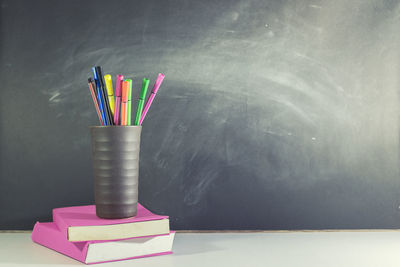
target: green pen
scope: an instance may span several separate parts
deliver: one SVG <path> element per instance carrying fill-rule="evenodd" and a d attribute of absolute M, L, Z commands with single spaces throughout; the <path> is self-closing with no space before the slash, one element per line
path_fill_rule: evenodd
<path fill-rule="evenodd" d="M 132 80 L 130 79 L 126 79 L 124 80 L 128 82 L 128 93 L 127 110 L 127 118 L 126 125 L 131 125 L 131 106 L 132 100 L 131 102 L 132 96 Z"/>
<path fill-rule="evenodd" d="M 137 110 L 136 114 L 135 121 L 134 125 L 139 125 L 140 120 L 144 103 L 144 100 L 146 96 L 147 91 L 149 84 L 149 79 L 144 78 L 143 80 L 142 87 L 139 97 L 138 102 Z"/>

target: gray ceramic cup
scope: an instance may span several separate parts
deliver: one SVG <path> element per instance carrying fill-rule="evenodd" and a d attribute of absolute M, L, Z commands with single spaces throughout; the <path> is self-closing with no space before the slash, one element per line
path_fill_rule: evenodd
<path fill-rule="evenodd" d="M 138 192 L 139 158 L 141 130 L 142 126 L 94 126 L 90 128 L 94 179 L 94 191 L 97 217 L 111 219 L 125 218 L 135 216 L 137 212 Z"/>

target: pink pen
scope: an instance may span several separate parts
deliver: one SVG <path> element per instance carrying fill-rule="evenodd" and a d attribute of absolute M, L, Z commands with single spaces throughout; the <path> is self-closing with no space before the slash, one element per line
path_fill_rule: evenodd
<path fill-rule="evenodd" d="M 124 77 L 123 75 L 118 74 L 116 78 L 116 86 L 115 99 L 115 103 L 114 120 L 114 124 L 116 125 L 120 125 L 120 110 L 121 102 L 122 88 L 122 84 Z"/>
<path fill-rule="evenodd" d="M 157 78 L 153 87 L 150 95 L 147 101 L 143 110 L 142 115 L 139 122 L 139 125 L 141 125 L 151 105 L 158 90 L 165 76 L 164 74 L 159 73 Z"/>

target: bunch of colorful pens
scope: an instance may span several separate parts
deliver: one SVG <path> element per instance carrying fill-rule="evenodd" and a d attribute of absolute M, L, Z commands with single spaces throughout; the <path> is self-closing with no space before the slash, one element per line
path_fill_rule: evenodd
<path fill-rule="evenodd" d="M 163 74 L 159 73 L 145 105 L 144 102 L 149 84 L 149 79 L 144 78 L 138 100 L 138 104 L 134 122 L 132 125 L 131 118 L 132 94 L 132 79 L 124 79 L 124 75 L 116 75 L 116 84 L 115 99 L 114 95 L 111 75 L 102 75 L 102 70 L 100 66 L 92 67 L 93 77 L 88 79 L 88 84 L 101 125 L 105 126 L 118 125 L 124 126 L 133 125 L 141 125 L 165 76 Z"/>

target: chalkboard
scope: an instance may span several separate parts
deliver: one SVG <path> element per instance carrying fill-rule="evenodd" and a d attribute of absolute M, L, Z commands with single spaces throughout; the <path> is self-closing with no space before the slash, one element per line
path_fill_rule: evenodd
<path fill-rule="evenodd" d="M 400 228 L 399 131 L 399 1 L 360 0 L 318 1 L 211 0 L 193 1 L 173 0 L 121 1 L 40 1 L 2 0 L 1 4 L 0 61 L 1 94 L 0 101 L 0 229 L 32 229 L 34 222 L 51 220 L 51 210 L 57 207 L 90 204 L 94 203 L 89 126 L 99 124 L 86 81 L 93 65 L 102 65 L 105 73 L 122 74 L 133 79 L 134 99 L 144 77 L 150 78 L 152 84 L 160 71 L 166 78 L 143 124 L 140 163 L 139 199 L 142 204 L 157 213 L 170 215 L 172 229 L 207 229 L 214 230 L 245 229 L 309 229 Z"/>

